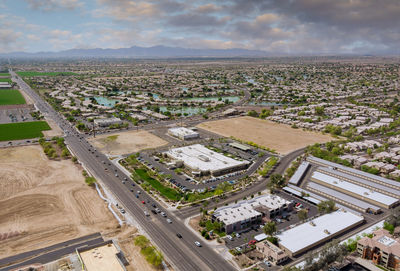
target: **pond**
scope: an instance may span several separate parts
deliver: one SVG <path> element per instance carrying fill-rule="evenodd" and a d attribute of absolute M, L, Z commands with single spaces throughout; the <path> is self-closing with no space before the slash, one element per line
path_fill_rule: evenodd
<path fill-rule="evenodd" d="M 95 96 L 94 98 L 97 102 L 100 105 L 108 107 L 114 107 L 117 102 L 118 102 L 118 100 L 110 99 L 106 97 L 99 96 Z M 90 100 L 90 98 L 85 98 L 85 100 Z"/>

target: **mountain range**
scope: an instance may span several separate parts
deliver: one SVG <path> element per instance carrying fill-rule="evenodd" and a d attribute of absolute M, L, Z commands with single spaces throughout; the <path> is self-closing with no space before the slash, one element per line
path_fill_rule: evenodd
<path fill-rule="evenodd" d="M 195 49 L 176 47 L 170 47 L 159 45 L 160 46 L 146 47 L 133 46 L 129 48 L 107 49 L 98 48 L 92 49 L 73 49 L 56 52 L 39 52 L 35 53 L 19 52 L 4 53 L 0 55 L 4 57 L 32 57 L 36 58 L 55 57 L 77 57 L 100 58 L 111 58 L 115 57 L 120 58 L 162 58 L 208 57 L 263 57 L 267 56 L 267 52 L 256 50 L 250 50 L 237 48 L 227 49 Z"/>

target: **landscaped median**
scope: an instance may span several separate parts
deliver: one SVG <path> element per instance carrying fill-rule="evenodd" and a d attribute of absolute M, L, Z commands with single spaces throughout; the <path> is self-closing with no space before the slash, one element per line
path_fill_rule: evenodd
<path fill-rule="evenodd" d="M 26 122 L 14 123 L 0 124 L 0 141 L 20 140 L 25 139 L 29 139 L 36 138 L 44 136 L 43 135 L 42 131 L 51 130 L 50 126 L 48 125 L 46 121 L 36 121 L 32 122 Z"/>

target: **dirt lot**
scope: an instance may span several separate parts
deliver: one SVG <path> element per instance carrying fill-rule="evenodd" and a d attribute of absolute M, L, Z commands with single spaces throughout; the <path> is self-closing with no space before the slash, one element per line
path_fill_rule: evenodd
<path fill-rule="evenodd" d="M 41 146 L 31 146 L 0 149 L 0 233 L 2 237 L 12 232 L 16 236 L 0 241 L 0 252 L 1 258 L 26 251 L 47 246 L 91 233 L 108 231 L 116 228 L 118 224 L 94 189 L 87 186 L 82 175 L 82 169 L 69 160 L 57 161 L 50 160 L 44 155 Z"/>
<path fill-rule="evenodd" d="M 259 145 L 267 147 L 275 150 L 281 154 L 287 154 L 295 150 L 311 144 L 327 142 L 333 140 L 333 137 L 316 132 L 304 131 L 301 129 L 294 129 L 287 125 L 275 123 L 271 121 L 258 119 L 251 117 L 240 117 L 221 120 L 206 122 L 199 124 L 198 127 L 218 134 L 227 137 L 232 136 L 241 140 L 247 141 L 251 141 Z"/>
<path fill-rule="evenodd" d="M 103 152 L 108 155 L 120 155 L 132 153 L 140 151 L 144 149 L 152 148 L 156 148 L 168 144 L 168 142 L 146 131 L 130 131 L 126 132 L 122 132 L 118 133 L 101 135 L 96 137 L 95 139 L 91 138 L 90 140 L 92 144 Z"/>
<path fill-rule="evenodd" d="M 47 137 L 51 138 L 55 136 L 61 136 L 63 135 L 63 131 L 61 129 L 54 121 L 50 119 L 46 119 L 47 122 L 51 128 L 51 130 L 45 131 L 42 132 L 45 137 Z"/>

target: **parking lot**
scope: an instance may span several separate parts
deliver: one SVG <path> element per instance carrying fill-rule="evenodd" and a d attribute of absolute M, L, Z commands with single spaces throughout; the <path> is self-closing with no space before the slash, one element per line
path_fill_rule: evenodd
<path fill-rule="evenodd" d="M 196 182 L 194 178 L 190 176 L 184 175 L 178 175 L 173 169 L 169 169 L 166 165 L 159 162 L 157 158 L 150 154 L 145 152 L 142 152 L 139 158 L 139 161 L 146 164 L 150 169 L 156 169 L 160 173 L 166 174 L 171 176 L 171 183 L 176 186 L 183 190 L 195 190 L 201 192 L 208 188 L 215 189 L 217 185 L 223 182 L 229 182 L 233 184 L 238 179 L 246 175 L 250 175 L 255 172 L 258 168 L 269 156 L 267 154 L 261 157 L 257 155 L 259 151 L 258 149 L 255 154 L 253 154 L 237 150 L 230 147 L 224 146 L 218 143 L 212 144 L 212 145 L 222 150 L 233 154 L 242 159 L 252 162 L 247 170 L 244 170 L 232 173 L 217 177 L 211 177 L 200 182 Z M 160 150 L 161 153 L 164 150 Z"/>
<path fill-rule="evenodd" d="M 256 229 L 249 229 L 245 231 L 240 233 L 240 237 L 234 237 L 233 240 L 230 240 L 226 237 L 224 238 L 226 242 L 226 246 L 230 249 L 234 249 L 234 248 L 243 246 L 249 243 L 249 241 L 254 240 L 255 236 L 263 233 L 263 229 L 259 227 Z M 274 219 L 277 227 L 277 231 L 285 229 L 300 222 L 300 221 L 297 215 L 297 210 L 294 210 L 286 214 L 288 218 L 283 219 L 281 215 Z M 308 216 L 309 218 L 317 215 L 318 211 L 317 207 L 314 205 L 300 199 L 292 196 L 284 192 L 278 192 L 277 195 L 285 199 L 290 201 L 294 201 L 302 204 L 302 208 L 308 210 Z"/>

